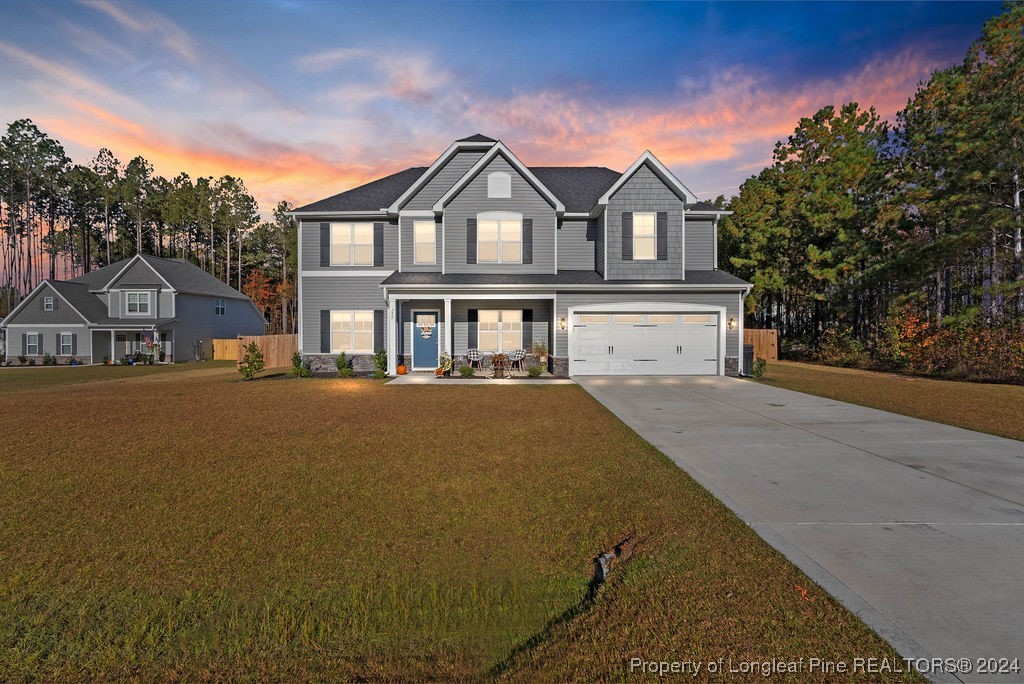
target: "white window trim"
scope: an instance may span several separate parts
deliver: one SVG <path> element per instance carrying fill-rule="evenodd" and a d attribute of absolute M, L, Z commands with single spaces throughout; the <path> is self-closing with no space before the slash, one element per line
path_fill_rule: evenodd
<path fill-rule="evenodd" d="M 479 349 L 485 349 L 480 343 L 480 336 L 481 332 L 479 328 L 480 322 L 480 313 L 486 311 L 498 313 L 498 327 L 496 331 L 488 331 L 488 334 L 492 332 L 497 335 L 498 349 L 492 352 L 506 354 L 517 349 L 524 348 L 524 335 L 525 331 L 524 322 L 522 319 L 522 312 L 520 309 L 519 330 L 519 338 L 518 345 L 510 349 L 504 349 L 503 342 L 505 332 L 504 327 L 505 322 L 502 315 L 504 311 L 513 310 L 515 309 L 479 309 L 477 315 L 477 344 Z M 507 332 L 516 332 L 511 330 Z M 488 349 L 485 351 L 492 351 Z"/>
<path fill-rule="evenodd" d="M 477 251 L 476 255 L 478 264 L 522 264 L 523 226 L 523 214 L 511 212 L 484 212 L 477 215 Z M 498 225 L 497 246 L 498 244 L 497 259 L 493 261 L 481 259 L 480 247 L 481 243 L 480 234 L 480 225 L 481 221 L 496 221 Z M 519 222 L 519 260 L 503 260 L 502 248 L 503 242 L 501 238 L 501 222 Z"/>
<path fill-rule="evenodd" d="M 657 212 L 634 212 L 632 216 L 633 224 L 633 231 L 632 235 L 633 247 L 633 252 L 632 261 L 657 261 Z M 636 229 L 637 223 L 636 218 L 639 216 L 648 216 L 652 217 L 652 233 L 642 235 L 640 237 L 653 239 L 654 245 L 653 256 L 649 257 L 637 257 L 637 239 L 638 235 Z"/>
<path fill-rule="evenodd" d="M 74 351 L 73 346 L 73 334 L 69 332 L 63 331 L 60 334 L 60 343 L 57 352 L 57 356 L 72 356 Z M 69 350 L 65 355 L 64 350 L 64 338 L 68 337 L 68 348 Z"/>
<path fill-rule="evenodd" d="M 511 199 L 511 194 L 512 179 L 510 173 L 503 171 L 495 171 L 487 174 L 487 195 L 488 199 Z"/>
<path fill-rule="evenodd" d="M 54 302 L 55 300 L 53 296 L 45 296 L 43 299 L 43 307 L 44 311 L 50 312 L 54 310 Z"/>
<path fill-rule="evenodd" d="M 125 311 L 126 316 L 134 316 L 147 317 L 152 315 L 152 299 L 150 291 L 143 291 L 133 290 L 133 291 L 124 291 Z M 130 309 L 131 302 L 130 301 L 132 295 L 145 295 L 146 299 L 146 311 L 141 311 L 141 299 L 137 300 L 136 305 L 139 309 L 133 313 Z"/>
<path fill-rule="evenodd" d="M 40 356 L 42 351 L 42 335 L 38 332 L 30 332 L 32 331 L 26 333 L 26 347 L 25 356 Z M 28 339 L 34 337 L 36 350 L 34 353 L 29 350 L 30 343 Z"/>
<path fill-rule="evenodd" d="M 329 337 L 331 344 L 331 354 L 339 354 L 343 352 L 347 354 L 373 354 L 375 350 L 372 348 L 376 333 L 373 310 L 331 310 L 329 318 Z M 371 318 L 371 338 L 370 349 L 366 350 L 355 349 L 356 332 L 354 318 L 356 313 L 369 313 Z M 333 325 L 334 315 L 340 313 L 349 315 L 349 320 L 350 328 L 348 332 L 350 339 L 350 349 L 335 348 L 333 344 L 334 340 L 334 334 Z"/>
<path fill-rule="evenodd" d="M 437 261 L 436 251 L 437 243 L 437 230 L 435 221 L 432 219 L 415 219 L 412 223 L 413 253 L 413 261 L 414 265 L 436 265 Z M 431 250 L 431 257 L 430 261 L 422 261 L 418 259 L 418 251 L 417 247 L 422 244 L 428 244 L 425 242 L 418 242 L 416 239 L 416 230 L 417 224 L 429 224 L 430 226 L 432 239 L 430 240 Z"/>
<path fill-rule="evenodd" d="M 331 266 L 373 266 L 374 262 L 373 250 L 374 246 L 373 231 L 373 222 L 357 221 L 353 222 L 331 222 L 329 248 Z M 334 236 L 335 228 L 343 229 L 347 227 L 349 239 L 347 243 L 337 243 L 338 245 L 347 244 L 348 250 L 348 261 L 335 261 L 335 244 Z M 356 226 L 370 226 L 370 239 L 369 243 L 355 241 L 355 232 Z M 355 250 L 357 246 L 370 247 L 370 256 L 368 262 L 355 262 Z"/>
<path fill-rule="evenodd" d="M 220 298 L 215 298 L 214 301 L 214 313 L 215 317 L 221 317 L 226 316 L 226 299 Z"/>

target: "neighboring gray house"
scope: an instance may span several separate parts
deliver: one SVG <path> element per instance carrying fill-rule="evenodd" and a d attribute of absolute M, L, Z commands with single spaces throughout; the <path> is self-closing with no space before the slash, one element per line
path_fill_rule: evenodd
<path fill-rule="evenodd" d="M 16 363 L 20 355 L 38 361 L 47 353 L 63 364 L 75 358 L 79 363 L 101 363 L 106 359 L 116 361 L 127 354 L 146 351 L 146 338 L 159 341 L 168 361 L 187 361 L 203 357 L 201 340 L 263 334 L 267 322 L 249 298 L 187 261 L 137 255 L 67 281 L 43 280 L 0 324 L 6 331 L 6 361 Z"/>
<path fill-rule="evenodd" d="M 469 348 L 503 352 L 545 343 L 554 374 L 729 374 L 740 372 L 743 301 L 751 285 L 717 268 L 718 220 L 727 213 L 701 202 L 648 151 L 623 173 L 600 167 L 527 167 L 502 143 L 478 134 L 455 142 L 430 167 L 409 169 L 294 210 L 299 222 L 299 349 L 318 368 L 331 368 L 339 351 L 354 357 L 358 368 L 368 368 L 372 351 L 385 348 L 392 374 L 399 354 L 411 370 L 432 370 L 443 351 L 461 358 Z"/>

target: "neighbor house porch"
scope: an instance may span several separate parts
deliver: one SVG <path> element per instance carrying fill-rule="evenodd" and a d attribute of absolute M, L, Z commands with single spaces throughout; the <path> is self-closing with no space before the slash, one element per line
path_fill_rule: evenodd
<path fill-rule="evenodd" d="M 125 356 L 155 354 L 164 353 L 163 362 L 174 363 L 174 339 L 173 330 L 160 330 L 158 326 L 120 326 L 108 328 L 94 328 L 91 333 L 92 337 L 93 363 L 102 363 L 105 359 L 117 364 Z M 159 344 L 159 348 L 154 347 L 155 342 Z"/>

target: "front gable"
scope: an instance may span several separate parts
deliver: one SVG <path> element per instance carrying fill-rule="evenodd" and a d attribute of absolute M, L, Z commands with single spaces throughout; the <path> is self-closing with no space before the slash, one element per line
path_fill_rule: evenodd
<path fill-rule="evenodd" d="M 146 289 L 157 289 L 161 288 L 174 289 L 143 257 L 137 256 L 122 269 L 104 288 L 105 290 L 141 288 Z"/>
<path fill-rule="evenodd" d="M 19 324 L 25 325 L 73 324 L 78 325 L 89 322 L 54 288 L 46 281 L 44 281 L 18 305 L 4 321 L 5 325 Z M 52 309 L 46 310 L 46 301 L 48 297 L 51 301 Z"/>
<path fill-rule="evenodd" d="M 503 143 L 498 142 L 485 154 L 433 205 L 434 211 L 441 212 L 456 197 L 463 193 L 468 184 L 478 187 L 481 174 L 486 179 L 488 174 L 499 170 L 512 176 L 514 191 L 516 177 L 523 181 L 555 211 L 560 214 L 566 210 L 563 204 Z M 492 165 L 498 160 L 502 160 L 504 164 L 500 169 Z M 484 197 L 487 197 L 486 186 Z"/>
<path fill-rule="evenodd" d="M 484 151 L 471 149 L 458 151 L 424 181 L 421 187 L 417 190 L 404 202 L 396 205 L 400 211 L 429 211 L 438 199 L 471 169 L 484 155 Z"/>

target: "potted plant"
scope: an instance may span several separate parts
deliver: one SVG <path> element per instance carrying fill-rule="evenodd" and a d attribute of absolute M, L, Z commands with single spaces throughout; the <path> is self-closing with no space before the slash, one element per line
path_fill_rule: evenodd
<path fill-rule="evenodd" d="M 440 355 L 440 363 L 437 375 L 446 377 L 450 377 L 453 367 L 453 360 L 452 356 L 445 352 Z"/>

